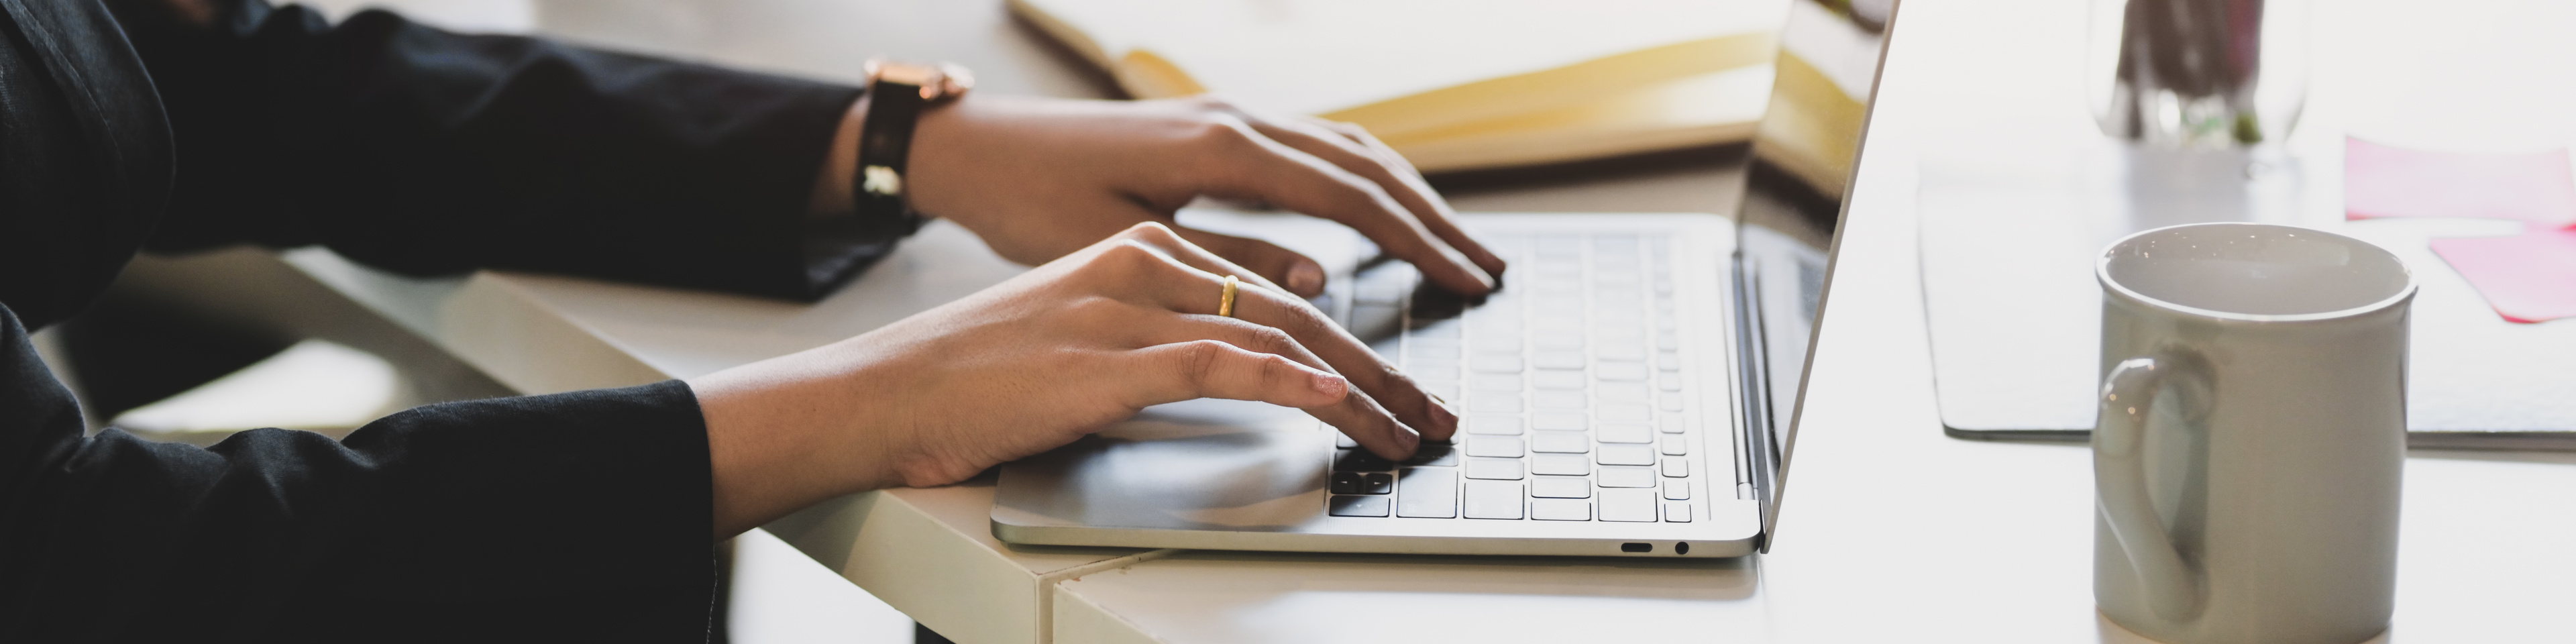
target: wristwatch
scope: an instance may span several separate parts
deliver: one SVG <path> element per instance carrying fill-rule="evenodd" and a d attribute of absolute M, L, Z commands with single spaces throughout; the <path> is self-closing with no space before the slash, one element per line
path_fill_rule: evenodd
<path fill-rule="evenodd" d="M 908 152 L 918 118 L 925 108 L 957 99 L 970 89 L 974 81 L 968 70 L 953 64 L 929 65 L 892 62 L 879 59 L 866 63 L 869 85 L 866 95 L 869 102 L 858 150 L 858 168 L 853 185 L 856 214 L 864 221 L 889 223 L 898 237 L 918 231 L 927 218 L 909 206 L 906 189 Z"/>

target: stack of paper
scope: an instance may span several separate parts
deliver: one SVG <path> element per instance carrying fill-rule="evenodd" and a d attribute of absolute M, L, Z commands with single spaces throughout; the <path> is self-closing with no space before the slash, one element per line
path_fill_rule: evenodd
<path fill-rule="evenodd" d="M 2510 321 L 2529 324 L 2576 316 L 2576 180 L 2566 148 L 2515 154 L 2422 151 L 2383 145 L 2348 137 L 2345 175 L 2347 216 L 2355 220 L 2386 217 L 2458 217 L 2521 220 L 2525 228 L 2515 236 L 2433 239 L 2432 249 L 2476 287 L 2498 314 Z"/>
<path fill-rule="evenodd" d="M 1212 92 L 1255 111 L 1313 115 L 1361 124 L 1424 170 L 1433 172 L 1569 161 L 1746 140 L 1765 109 L 1772 75 L 1773 34 L 1785 16 L 1784 0 L 1597 0 L 1579 3 L 1548 0 L 1010 0 L 1014 11 L 1112 74 L 1127 92 L 1139 98 L 1164 98 Z"/>

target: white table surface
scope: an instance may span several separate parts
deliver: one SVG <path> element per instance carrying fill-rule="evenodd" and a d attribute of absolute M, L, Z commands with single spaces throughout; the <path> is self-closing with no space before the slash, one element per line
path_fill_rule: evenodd
<path fill-rule="evenodd" d="M 927 625 L 961 642 L 1514 641 L 2127 641 L 2091 610 L 2089 454 L 2082 446 L 1977 442 L 1944 438 L 1935 410 L 1915 251 L 1915 151 L 1957 113 L 1926 107 L 2016 79 L 1978 75 L 1973 61 L 2039 57 L 2083 24 L 2081 2 L 1917 0 L 1905 8 L 1884 99 L 1836 280 L 1775 549 L 1771 554 L 1710 564 L 1555 559 L 1415 558 L 1003 547 L 986 530 L 989 483 L 863 494 L 826 503 L 768 527 L 789 543 Z M 847 337 L 1015 272 L 960 229 L 940 223 L 838 295 L 811 306 L 557 277 L 489 272 L 452 280 L 403 280 L 364 270 L 319 250 L 289 252 L 288 261 L 523 392 L 556 391 L 690 376 Z M 2563 614 L 2576 600 L 2576 458 L 2547 454 L 2417 453 L 2408 462 L 2398 610 L 2391 638 L 2412 641 L 2565 641 L 2576 628 Z M 1101 89 L 1002 16 L 998 2 L 825 2 L 814 0 L 603 2 L 538 1 L 536 27 L 585 39 L 797 73 L 852 78 L 858 61 L 879 51 L 975 64 L 988 89 L 1080 97 Z M 2570 40 L 2531 25 L 2569 25 L 2565 8 L 2496 0 L 2428 8 L 2395 3 L 2321 3 L 2317 32 L 2323 63 L 2310 122 L 2379 124 L 2380 131 L 2453 140 L 2482 136 L 2470 126 L 2423 126 L 2427 111 L 2404 88 L 2457 88 L 2457 75 L 2423 63 L 2494 53 L 2478 36 L 2494 32 Z M 1731 202 L 1725 163 L 1694 163 L 1460 192 L 1453 200 L 1464 210 L 1709 211 Z M 2481 123 L 2546 112 L 2518 104 Z M 2540 60 L 2576 60 L 2550 43 Z M 2080 94 L 2061 107 L 2082 113 Z"/>

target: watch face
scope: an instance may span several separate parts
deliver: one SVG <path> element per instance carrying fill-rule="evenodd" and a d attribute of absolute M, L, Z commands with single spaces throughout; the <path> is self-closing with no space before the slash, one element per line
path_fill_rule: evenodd
<path fill-rule="evenodd" d="M 935 85 L 942 75 L 941 70 L 933 66 L 903 63 L 882 63 L 872 65 L 871 76 L 877 80 L 926 87 Z"/>
<path fill-rule="evenodd" d="M 973 85 L 973 76 L 964 68 L 954 64 L 929 65 L 878 60 L 869 60 L 865 68 L 872 81 L 902 84 L 918 87 L 923 100 L 935 101 L 962 95 Z"/>

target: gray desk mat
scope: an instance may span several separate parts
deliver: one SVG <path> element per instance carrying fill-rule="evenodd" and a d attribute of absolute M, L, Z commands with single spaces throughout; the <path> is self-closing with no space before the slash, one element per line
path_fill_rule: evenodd
<path fill-rule="evenodd" d="M 1940 410 L 1946 430 L 1958 437 L 1998 439 L 2085 440 L 2095 419 L 2094 394 L 2101 371 L 2098 344 L 2101 298 L 2091 269 L 2102 247 L 2133 231 L 2195 221 L 2266 221 L 2328 229 L 2381 245 L 2403 258 L 2421 286 L 2413 305 L 2408 407 L 2411 446 L 2427 448 L 2576 450 L 2576 319 L 2536 324 L 2508 323 L 2426 245 L 2434 237 L 2513 235 L 2520 223 L 2491 220 L 2441 219 L 2346 221 L 2325 217 L 2340 206 L 2298 207 L 2297 164 L 2281 162 L 2276 176 L 2227 195 L 2194 194 L 2190 189 L 2161 191 L 2161 204 L 2143 205 L 2131 197 L 2136 159 L 2097 151 L 2072 160 L 2055 175 L 2003 177 L 1942 169 L 1927 162 L 1918 201 L 1922 277 Z"/>

